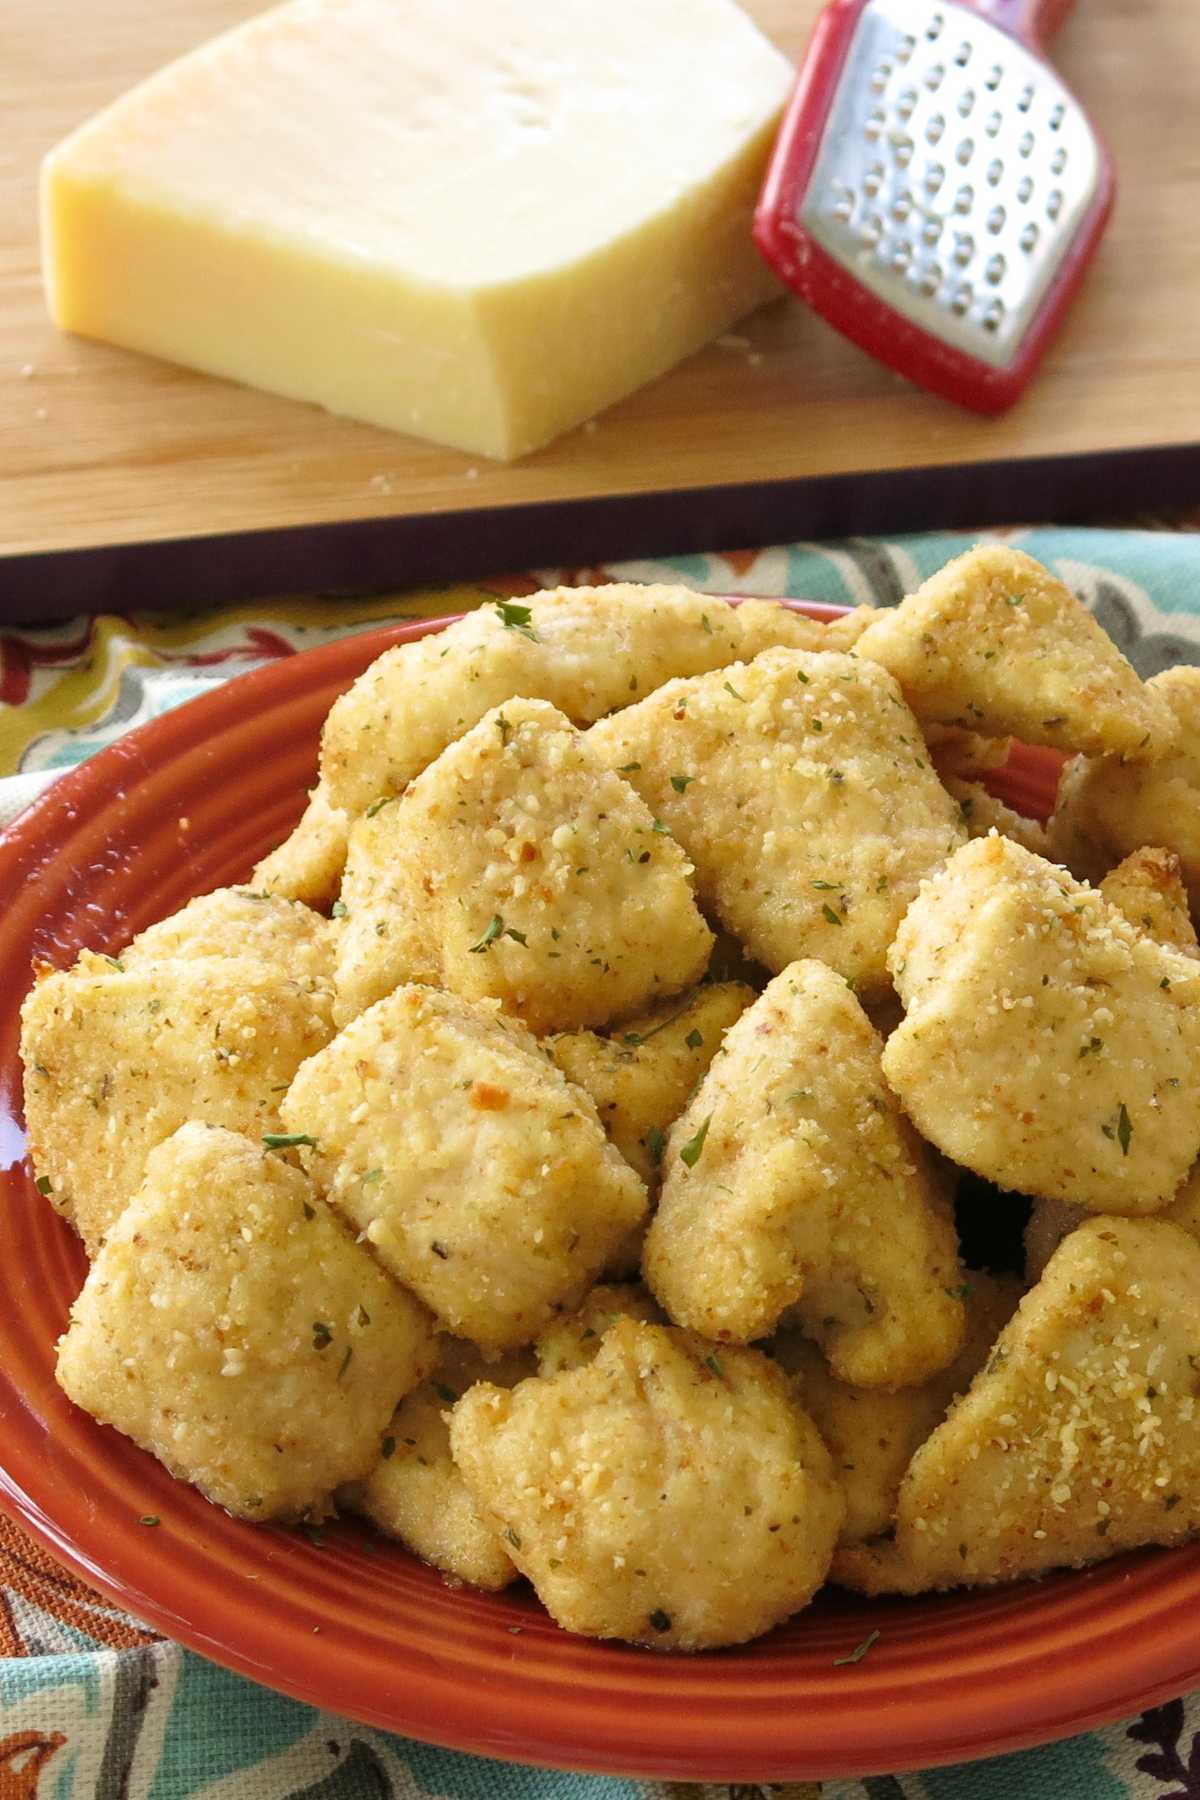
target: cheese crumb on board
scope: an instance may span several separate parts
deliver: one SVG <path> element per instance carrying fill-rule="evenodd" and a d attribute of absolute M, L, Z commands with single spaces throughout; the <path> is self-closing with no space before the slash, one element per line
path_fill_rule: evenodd
<path fill-rule="evenodd" d="M 171 64 L 75 132 L 48 157 L 43 174 L 43 254 L 50 311 L 62 327 L 475 453 L 509 459 L 537 447 L 654 378 L 780 290 L 750 239 L 751 212 L 792 69 L 730 0 L 621 0 L 599 9 L 582 0 L 448 9 L 429 0 L 291 0 Z"/>

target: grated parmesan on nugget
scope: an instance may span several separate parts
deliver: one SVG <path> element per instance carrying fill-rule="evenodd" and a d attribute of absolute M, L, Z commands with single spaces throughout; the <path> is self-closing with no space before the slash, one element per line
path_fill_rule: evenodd
<path fill-rule="evenodd" d="M 1092 1219 L 1068 1236 L 1001 1335 L 984 1369 L 912 1460 L 900 1489 L 894 1543 L 839 1554 L 836 1579 L 863 1592 L 907 1592 L 1009 1580 L 1065 1565 L 1077 1567 L 1140 1545 L 1178 1543 L 1200 1525 L 1200 1421 L 1197 1417 L 1195 1347 L 1200 1338 L 1200 1245 L 1175 1226 L 1152 1220 Z"/>
<path fill-rule="evenodd" d="M 1166 754 L 1176 733 L 1173 718 L 1156 691 L 1143 683 L 1103 629 L 1068 589 L 1033 558 L 1004 544 L 982 544 L 944 566 L 895 609 L 881 610 L 857 643 L 858 655 L 878 661 L 894 675 L 918 719 L 992 736 L 1014 735 L 1026 742 L 1093 754 L 1116 753 L 1147 762 Z"/>
<path fill-rule="evenodd" d="M 1149 846 L 1171 850 L 1179 857 L 1192 911 L 1200 917 L 1200 668 L 1184 665 L 1167 669 L 1147 682 L 1145 689 L 1170 711 L 1176 733 L 1166 755 L 1150 766 L 1126 761 L 1115 755 L 1075 758 L 1064 768 L 1049 829 L 1053 854 L 1083 879 L 1098 880 L 1131 852 Z"/>
<path fill-rule="evenodd" d="M 149 1152 L 191 1118 L 255 1137 L 278 1130 L 280 1097 L 301 1062 L 329 1042 L 328 996 L 313 992 L 274 965 L 246 957 L 196 957 L 189 960 L 135 961 L 127 968 L 119 960 L 85 952 L 74 970 L 43 974 L 23 1003 L 21 1049 L 29 1146 L 40 1186 L 94 1252 L 142 1180 Z"/>
<path fill-rule="evenodd" d="M 144 1179 L 95 1259 L 58 1349 L 57 1380 L 72 1400 L 95 1418 L 114 1426 L 233 1514 L 256 1520 L 321 1516 L 335 1487 L 367 1475 L 378 1454 L 379 1436 L 400 1396 L 423 1378 L 435 1358 L 429 1315 L 386 1276 L 329 1211 L 304 1174 L 261 1145 L 230 1132 L 191 1121 L 154 1149 L 146 1159 Z"/>
<path fill-rule="evenodd" d="M 1099 882 L 1099 890 L 1106 900 L 1126 917 L 1134 927 L 1156 940 L 1190 957 L 1200 957 L 1200 943 L 1190 916 L 1180 860 L 1172 851 L 1146 847 L 1132 853 Z"/>
<path fill-rule="evenodd" d="M 1112 1212 L 1152 1212 L 1168 1202 L 1200 1151 L 1200 1093 L 1196 1078 L 1200 1048 L 1200 971 L 1195 962 L 1136 931 L 1102 896 L 1006 838 L 991 836 L 966 845 L 922 889 L 897 934 L 890 960 L 907 1016 L 883 1050 L 883 1072 L 921 1133 L 954 1161 L 1007 1188 Z"/>
<path fill-rule="evenodd" d="M 918 884 L 965 836 L 960 817 L 929 764 L 921 732 L 890 677 L 876 665 L 847 654 L 772 650 L 747 665 L 664 686 L 656 694 L 593 727 L 587 737 L 612 768 L 623 771 L 693 859 L 699 896 L 760 962 L 776 972 L 798 957 L 818 957 L 869 993 L 886 988 L 885 951 Z"/>
<path fill-rule="evenodd" d="M 922 1381 L 947 1365 L 961 1348 L 964 1326 L 956 1232 L 927 1158 L 880 1076 L 880 1042 L 843 979 L 811 960 L 786 969 L 727 1033 L 724 1049 L 668 1138 L 660 1206 L 648 1233 L 644 1266 L 647 1283 L 673 1319 L 715 1340 L 744 1342 L 771 1334 L 788 1308 L 802 1303 L 804 1329 L 820 1342 L 840 1378 L 865 1386 L 896 1387 Z"/>
<path fill-rule="evenodd" d="M 250 883 L 256 890 L 295 900 L 324 913 L 336 901 L 345 864 L 349 823 L 347 814 L 331 802 L 326 784 L 321 782 L 311 791 L 306 809 L 289 837 L 255 866 Z"/>
<path fill-rule="evenodd" d="M 425 987 L 403 987 L 358 1017 L 327 1049 L 301 1066 L 280 1108 L 289 1131 L 304 1139 L 303 1159 L 333 1205 L 365 1236 L 387 1269 L 421 1296 L 447 1329 L 490 1350 L 512 1349 L 531 1341 L 595 1280 L 615 1247 L 645 1214 L 646 1188 L 605 1137 L 591 1099 L 564 1077 L 523 1028 L 490 1004 L 475 1005 Z"/>
<path fill-rule="evenodd" d="M 538 1340 L 535 1348 L 540 1374 L 550 1376 L 583 1366 L 594 1359 L 607 1332 L 624 1318 L 646 1323 L 663 1324 L 665 1320 L 657 1304 L 647 1290 L 635 1283 L 599 1284 L 592 1289 L 576 1310 L 557 1319 Z"/>
<path fill-rule="evenodd" d="M 536 1361 L 528 1350 L 489 1360 L 477 1347 L 461 1340 L 443 1336 L 438 1342 L 439 1361 L 433 1375 L 402 1399 L 380 1440 L 378 1459 L 366 1481 L 352 1493 L 352 1504 L 386 1534 L 400 1540 L 411 1552 L 458 1580 L 494 1592 L 517 1578 L 518 1571 L 506 1551 L 499 1527 L 480 1512 L 450 1454 L 449 1410 L 478 1380 L 509 1388 L 536 1373 Z"/>
<path fill-rule="evenodd" d="M 958 803 L 965 827 L 970 838 L 986 837 L 993 829 L 1002 836 L 1010 838 L 1035 854 L 1047 855 L 1047 833 L 1044 824 L 1016 812 L 978 783 L 948 777 L 943 779 L 946 790 Z"/>
<path fill-rule="evenodd" d="M 695 903 L 685 854 L 624 779 L 610 769 L 566 719 L 545 701 L 517 699 L 488 714 L 423 772 L 401 798 L 353 827 L 337 953 L 337 1017 L 344 1022 L 404 981 L 422 981 L 473 999 L 494 998 L 538 1033 L 607 1022 L 688 985 L 703 973 L 714 940 Z"/>
<path fill-rule="evenodd" d="M 500 1524 L 514 1560 L 558 1624 L 589 1636 L 621 1639 L 661 1649 L 693 1650 L 747 1641 L 804 1607 L 824 1580 L 844 1506 L 816 1428 L 794 1403 L 784 1373 L 755 1351 L 715 1349 L 690 1333 L 623 1319 L 608 1332 L 594 1360 L 580 1368 L 525 1383 L 511 1391 L 480 1383 L 456 1405 L 451 1422 L 452 1452 L 478 1505 Z"/>
<path fill-rule="evenodd" d="M 333 945 L 330 922 L 306 905 L 260 891 L 242 888 L 221 888 L 193 899 L 176 913 L 142 931 L 121 951 L 119 960 L 128 968 L 156 962 L 217 956 L 248 956 L 292 979 L 321 1002 L 331 1019 L 333 992 Z"/>

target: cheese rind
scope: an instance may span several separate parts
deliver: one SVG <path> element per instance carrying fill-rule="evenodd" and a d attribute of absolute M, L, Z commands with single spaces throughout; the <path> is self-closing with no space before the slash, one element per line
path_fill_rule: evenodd
<path fill-rule="evenodd" d="M 500 0 L 474 21 L 431 0 L 292 0 L 167 67 L 73 134 L 48 157 L 43 174 L 44 265 L 50 310 L 61 326 L 481 454 L 508 458 L 532 449 L 668 368 L 779 289 L 750 241 L 750 215 L 791 69 L 730 0 L 619 0 L 602 10 L 574 0 L 552 7 Z"/>

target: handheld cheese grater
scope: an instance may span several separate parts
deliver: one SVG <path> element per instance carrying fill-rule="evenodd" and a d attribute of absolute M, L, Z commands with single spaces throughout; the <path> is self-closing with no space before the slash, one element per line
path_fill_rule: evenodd
<path fill-rule="evenodd" d="M 837 0 L 822 14 L 780 132 L 754 221 L 755 241 L 781 277 L 843 334 L 901 374 L 935 392 L 982 412 L 1000 412 L 1018 397 L 1063 318 L 1106 223 L 1116 187 L 1110 157 L 1086 116 L 1039 50 L 1072 8 L 1069 0 Z"/>

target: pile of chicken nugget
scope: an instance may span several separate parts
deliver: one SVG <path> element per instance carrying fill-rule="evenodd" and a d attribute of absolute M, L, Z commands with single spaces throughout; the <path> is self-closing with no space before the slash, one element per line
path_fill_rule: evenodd
<path fill-rule="evenodd" d="M 496 1591 L 522 1575 L 565 1629 L 681 1651 L 748 1641 L 800 1610 L 827 1580 L 871 1596 L 993 1583 L 1187 1537 L 1200 1520 L 1200 953 L 1190 914 L 1200 901 L 1200 669 L 1174 667 L 1144 684 L 1068 589 L 1020 551 L 991 543 L 952 562 L 896 607 L 816 622 L 773 602 L 729 602 L 670 586 L 570 588 L 486 604 L 443 631 L 387 650 L 334 705 L 323 731 L 320 781 L 295 832 L 239 887 L 203 895 L 120 950 L 39 975 L 22 1012 L 26 1110 L 37 1187 L 81 1235 L 92 1262 L 57 1355 L 68 1396 L 240 1518 L 297 1522 L 354 1510 L 457 1581 Z M 1068 755 L 1048 824 L 1013 813 L 976 777 L 1005 763 L 1013 738 Z M 964 1267 L 954 1205 L 981 1211 L 1028 1219 L 1024 1273 Z"/>

